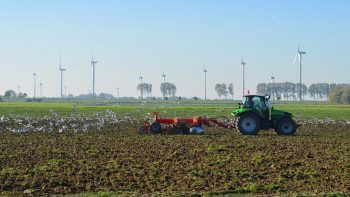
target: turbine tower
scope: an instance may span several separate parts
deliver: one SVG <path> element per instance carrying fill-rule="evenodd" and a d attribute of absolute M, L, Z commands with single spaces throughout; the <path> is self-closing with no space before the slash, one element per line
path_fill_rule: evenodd
<path fill-rule="evenodd" d="M 60 86 L 60 90 L 61 96 L 59 97 L 63 98 L 63 72 L 67 70 L 64 68 L 62 68 L 61 58 L 61 54 L 60 56 L 60 68 L 59 66 L 60 76 L 61 81 L 60 84 L 61 82 Z"/>
<path fill-rule="evenodd" d="M 42 98 L 42 89 L 43 85 L 41 79 L 40 80 L 40 85 L 39 83 L 40 87 L 40 98 Z"/>
<path fill-rule="evenodd" d="M 93 68 L 93 85 L 92 89 L 93 93 L 92 91 L 93 97 L 94 101 L 95 99 L 95 65 L 97 62 L 98 61 L 94 61 L 93 55 L 92 57 L 91 64 Z"/>
<path fill-rule="evenodd" d="M 270 78 L 272 85 L 272 92 L 273 100 L 275 100 L 275 83 L 274 85 L 275 81 L 275 76 L 274 78 L 273 74 L 271 74 Z"/>
<path fill-rule="evenodd" d="M 139 80 L 140 78 L 140 82 L 142 85 L 143 81 L 143 77 L 140 73 Z"/>
<path fill-rule="evenodd" d="M 163 82 L 165 82 L 166 76 L 164 72 L 163 71 L 162 78 L 163 78 Z"/>
<path fill-rule="evenodd" d="M 207 68 L 206 70 L 205 65 L 203 70 L 204 74 L 204 86 L 205 100 L 207 100 L 207 89 L 206 91 L 207 87 L 205 86 L 207 86 L 206 77 L 207 79 L 206 75 L 207 77 Z"/>
<path fill-rule="evenodd" d="M 243 78 L 243 97 L 245 93 L 245 68 L 246 62 L 243 61 L 243 59 L 242 57 L 241 63 Z"/>
<path fill-rule="evenodd" d="M 36 98 L 36 74 L 34 71 L 33 75 L 34 79 L 34 97 L 32 98 Z"/>
<path fill-rule="evenodd" d="M 297 57 L 299 60 L 299 72 L 300 70 L 299 75 L 299 100 L 302 101 L 302 55 L 304 55 L 307 53 L 305 52 L 300 50 L 299 45 L 298 46 L 298 50 L 293 62 L 294 65 L 295 62 Z"/>

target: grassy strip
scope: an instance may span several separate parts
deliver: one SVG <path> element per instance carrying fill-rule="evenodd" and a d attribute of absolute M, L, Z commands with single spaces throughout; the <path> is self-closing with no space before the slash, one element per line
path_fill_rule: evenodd
<path fill-rule="evenodd" d="M 174 116 L 188 117 L 195 116 L 208 116 L 212 117 L 219 116 L 230 116 L 233 109 L 238 107 L 234 104 L 224 103 L 220 104 L 216 103 L 181 104 L 165 103 L 158 105 L 154 102 L 150 102 L 139 104 L 129 104 L 131 103 L 123 104 L 123 103 L 115 105 L 97 105 L 85 103 L 33 103 L 13 102 L 9 103 L 5 102 L 0 104 L 0 115 L 11 115 L 38 116 L 50 115 L 50 110 L 55 111 L 58 115 L 65 116 L 69 116 L 74 110 L 80 114 L 88 114 L 110 110 L 119 113 L 128 113 L 138 118 L 144 117 L 145 114 L 155 111 L 159 111 L 162 115 L 171 117 Z M 307 103 L 303 104 L 277 104 L 273 106 L 277 109 L 288 111 L 294 114 L 296 118 L 307 119 L 319 118 L 321 119 L 328 118 L 337 119 L 335 120 L 348 119 L 350 112 L 350 105 L 312 104 Z"/>

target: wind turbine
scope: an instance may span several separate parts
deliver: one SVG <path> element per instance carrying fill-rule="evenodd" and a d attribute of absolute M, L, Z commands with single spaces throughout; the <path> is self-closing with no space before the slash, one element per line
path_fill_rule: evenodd
<path fill-rule="evenodd" d="M 59 68 L 61 80 L 61 85 L 60 83 L 61 87 L 60 86 L 61 94 L 61 98 L 63 98 L 63 72 L 67 70 L 64 68 L 62 68 L 61 58 L 61 54 L 60 56 L 60 67 Z"/>
<path fill-rule="evenodd" d="M 245 68 L 246 62 L 243 61 L 243 57 L 241 60 L 241 64 L 243 77 L 243 97 L 245 93 Z"/>
<path fill-rule="evenodd" d="M 34 71 L 33 75 L 34 79 L 34 97 L 32 98 L 36 98 L 36 74 Z"/>
<path fill-rule="evenodd" d="M 275 80 L 275 76 L 274 78 L 273 74 L 271 74 L 270 79 L 272 83 L 272 92 L 273 100 L 275 100 L 275 84 L 274 86 Z"/>
<path fill-rule="evenodd" d="M 164 72 L 163 71 L 162 78 L 163 78 L 163 82 L 165 82 L 166 76 Z"/>
<path fill-rule="evenodd" d="M 293 61 L 293 66 L 297 58 L 299 59 L 299 72 L 300 70 L 299 75 L 299 100 L 302 101 L 302 55 L 304 55 L 307 53 L 305 52 L 300 50 L 299 45 L 298 46 L 298 50 L 296 55 Z"/>
<path fill-rule="evenodd" d="M 93 68 L 93 85 L 92 89 L 93 93 L 92 92 L 93 96 L 94 101 L 95 99 L 95 65 L 97 62 L 98 61 L 94 61 L 93 55 L 92 57 L 91 64 Z"/>
<path fill-rule="evenodd" d="M 40 87 L 40 98 L 42 98 L 42 89 L 43 85 L 41 79 L 40 80 L 40 85 L 39 83 Z"/>
<path fill-rule="evenodd" d="M 206 82 L 207 84 L 206 80 L 207 76 L 206 78 L 207 74 L 207 70 L 205 66 L 204 67 L 203 71 L 204 73 L 204 85 L 205 91 L 204 89 L 205 96 L 205 100 L 207 100 L 207 95 L 206 88 L 207 90 L 206 85 L 207 87 Z"/>

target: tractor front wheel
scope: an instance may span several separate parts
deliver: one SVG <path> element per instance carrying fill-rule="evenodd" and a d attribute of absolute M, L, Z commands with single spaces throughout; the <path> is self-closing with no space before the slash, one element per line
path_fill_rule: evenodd
<path fill-rule="evenodd" d="M 236 123 L 236 127 L 240 132 L 241 134 L 246 135 L 256 135 L 260 128 L 260 122 L 259 118 L 256 114 L 252 113 L 245 113 L 239 117 Z"/>
<path fill-rule="evenodd" d="M 297 126 L 293 119 L 289 117 L 285 117 L 279 121 L 275 130 L 279 135 L 294 135 L 296 131 L 297 127 Z"/>
<path fill-rule="evenodd" d="M 156 134 L 161 133 L 161 124 L 158 122 L 153 122 L 150 126 L 150 130 L 151 132 Z"/>

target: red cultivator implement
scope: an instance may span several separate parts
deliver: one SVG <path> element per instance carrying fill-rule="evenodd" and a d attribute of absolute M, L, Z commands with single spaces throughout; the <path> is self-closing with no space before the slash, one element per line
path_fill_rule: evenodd
<path fill-rule="evenodd" d="M 204 132 L 203 126 L 219 126 L 224 128 L 233 129 L 234 127 L 227 118 L 223 117 L 219 118 L 204 118 L 196 116 L 191 118 L 185 119 L 180 118 L 176 117 L 172 119 L 162 119 L 158 117 L 158 112 L 153 112 L 153 119 L 149 119 L 145 120 L 145 125 L 139 128 L 139 133 L 147 133 L 151 132 L 156 134 L 165 131 L 164 127 L 170 127 L 171 133 L 176 134 L 199 134 Z"/>

